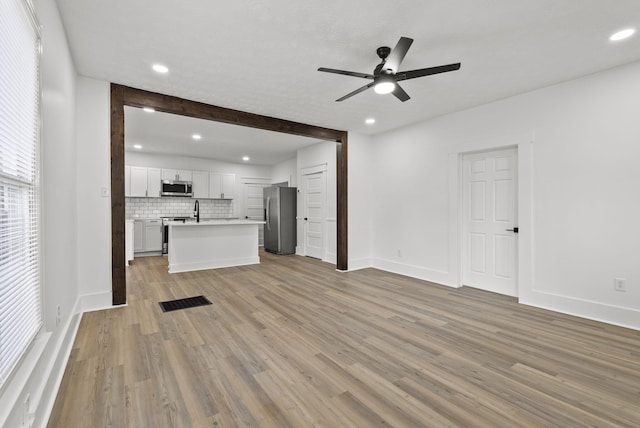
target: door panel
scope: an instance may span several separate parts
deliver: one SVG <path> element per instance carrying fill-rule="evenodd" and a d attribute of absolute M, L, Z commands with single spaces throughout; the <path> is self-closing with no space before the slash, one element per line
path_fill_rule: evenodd
<path fill-rule="evenodd" d="M 305 255 L 312 257 L 322 259 L 324 246 L 323 231 L 323 225 L 325 194 L 325 175 L 324 171 L 304 176 L 305 188 L 304 210 L 306 219 L 305 224 Z"/>
<path fill-rule="evenodd" d="M 516 234 L 507 230 L 517 226 L 517 154 L 515 149 L 503 150 L 465 155 L 463 161 L 463 284 L 507 295 L 516 296 Z"/>

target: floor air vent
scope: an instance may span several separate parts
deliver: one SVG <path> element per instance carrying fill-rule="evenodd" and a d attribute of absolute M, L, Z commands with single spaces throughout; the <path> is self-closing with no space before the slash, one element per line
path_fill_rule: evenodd
<path fill-rule="evenodd" d="M 202 296 L 198 296 L 180 299 L 162 302 L 159 303 L 163 311 L 166 312 L 195 307 L 212 304 L 208 299 L 201 295 Z"/>

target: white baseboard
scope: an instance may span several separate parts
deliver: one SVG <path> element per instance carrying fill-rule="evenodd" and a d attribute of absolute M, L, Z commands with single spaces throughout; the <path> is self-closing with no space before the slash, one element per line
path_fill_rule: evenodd
<path fill-rule="evenodd" d="M 221 260 L 201 262 L 181 263 L 169 265 L 169 273 L 175 273 L 186 272 L 219 268 L 228 267 L 256 264 L 260 264 L 260 259 L 257 257 L 237 258 L 233 258 Z"/>
<path fill-rule="evenodd" d="M 414 278 L 449 286 L 456 287 L 456 285 L 449 284 L 449 273 L 445 271 L 435 270 L 413 265 L 399 263 L 394 261 L 373 258 L 372 261 L 372 267 L 382 270 Z"/>
<path fill-rule="evenodd" d="M 357 259 L 352 259 L 348 261 L 348 270 L 346 271 L 354 271 L 362 269 L 369 268 L 373 266 L 372 261 L 372 259 L 368 258 L 361 258 Z"/>
<path fill-rule="evenodd" d="M 97 293 L 80 296 L 79 312 L 89 312 L 106 309 L 109 309 L 113 307 L 112 298 L 112 292 L 100 292 L 102 293 Z"/>
<path fill-rule="evenodd" d="M 40 411 L 36 413 L 36 417 L 33 426 L 42 428 L 46 427 L 54 405 L 64 374 L 68 361 L 77 333 L 82 316 L 81 305 L 82 295 L 77 299 L 72 313 L 65 327 L 64 333 L 60 336 L 55 351 L 52 353 L 49 365 L 46 371 L 49 376 L 46 378 L 45 385 L 38 408 Z"/>
<path fill-rule="evenodd" d="M 634 309 L 606 304 L 602 303 L 549 293 L 542 292 L 534 290 L 528 293 L 526 297 L 519 299 L 519 303 L 566 314 L 619 326 L 636 330 L 640 330 L 640 311 Z"/>

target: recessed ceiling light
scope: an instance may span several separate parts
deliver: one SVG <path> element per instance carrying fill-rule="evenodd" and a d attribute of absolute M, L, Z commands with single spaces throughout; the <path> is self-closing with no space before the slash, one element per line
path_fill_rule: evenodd
<path fill-rule="evenodd" d="M 635 33 L 635 29 L 631 28 L 629 28 L 617 32 L 610 36 L 609 39 L 611 41 L 618 41 L 623 40 L 630 37 Z"/>
<path fill-rule="evenodd" d="M 375 123 L 376 122 L 374 118 L 367 118 L 365 121 L 365 123 L 370 125 Z"/>
<path fill-rule="evenodd" d="M 146 112 L 155 112 L 155 109 L 154 109 L 150 107 L 145 107 L 142 109 Z"/>
<path fill-rule="evenodd" d="M 152 67 L 154 71 L 155 71 L 159 73 L 166 73 L 169 71 L 167 67 L 161 64 L 154 64 Z"/>
<path fill-rule="evenodd" d="M 192 139 L 197 140 L 201 140 L 202 136 L 199 134 L 193 134 L 192 137 Z"/>
<path fill-rule="evenodd" d="M 142 145 L 138 144 L 134 144 L 133 146 L 134 148 L 140 150 L 138 149 L 142 149 Z"/>
<path fill-rule="evenodd" d="M 251 159 L 247 156 L 243 156 L 242 159 L 244 161 L 248 161 Z"/>

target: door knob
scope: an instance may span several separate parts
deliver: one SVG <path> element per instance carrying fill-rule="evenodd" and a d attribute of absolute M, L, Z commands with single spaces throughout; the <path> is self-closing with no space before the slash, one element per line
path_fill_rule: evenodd
<path fill-rule="evenodd" d="M 250 217 L 246 216 L 245 215 L 245 219 L 248 219 Z"/>
<path fill-rule="evenodd" d="M 517 227 L 512 228 L 514 229 L 506 229 L 506 231 L 510 231 L 515 233 L 519 233 L 519 228 Z"/>
<path fill-rule="evenodd" d="M 306 221 L 309 219 L 306 217 L 303 219 Z"/>

